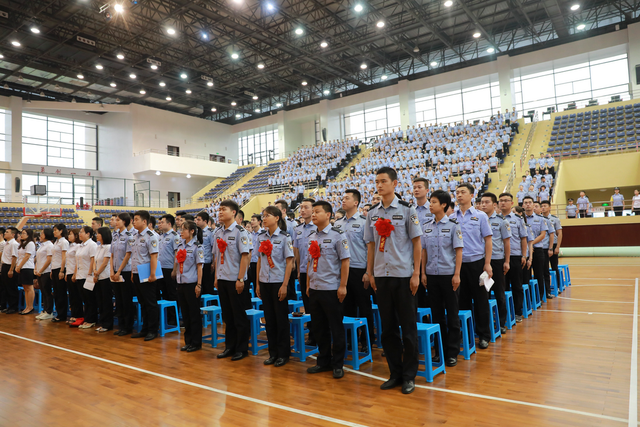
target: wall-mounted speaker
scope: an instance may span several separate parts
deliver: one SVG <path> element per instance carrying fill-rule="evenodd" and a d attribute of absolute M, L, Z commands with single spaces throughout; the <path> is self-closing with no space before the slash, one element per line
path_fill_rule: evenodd
<path fill-rule="evenodd" d="M 20 177 L 16 177 L 15 180 L 15 193 L 20 193 L 21 191 L 21 179 Z"/>

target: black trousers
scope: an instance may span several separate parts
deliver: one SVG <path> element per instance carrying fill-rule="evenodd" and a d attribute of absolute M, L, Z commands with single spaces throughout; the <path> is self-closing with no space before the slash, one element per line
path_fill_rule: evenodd
<path fill-rule="evenodd" d="M 310 314 L 311 310 L 309 300 L 309 296 L 307 296 L 306 288 L 307 284 L 307 273 L 302 273 L 301 271 L 299 281 L 303 304 L 305 311 L 305 313 Z M 312 320 L 306 324 L 309 331 L 308 335 L 308 339 L 312 345 L 316 343 L 313 331 L 312 324 Z"/>
<path fill-rule="evenodd" d="M 532 273 L 533 259 L 530 267 L 527 267 L 525 263 L 525 267 L 523 267 L 523 278 L 522 282 L 524 286 L 524 284 L 529 284 L 531 279 L 532 279 Z"/>
<path fill-rule="evenodd" d="M 529 169 L 530 171 L 530 175 L 531 177 L 535 176 L 535 168 L 531 168 Z"/>
<path fill-rule="evenodd" d="M 67 284 L 64 278 L 59 280 L 59 274 L 61 269 L 53 269 L 51 273 L 52 274 L 53 288 L 53 293 L 57 314 L 57 318 L 64 321 L 67 319 L 68 310 L 69 306 L 67 290 Z"/>
<path fill-rule="evenodd" d="M 488 295 L 484 286 L 479 286 L 479 278 L 483 271 L 485 261 L 482 259 L 474 262 L 463 262 L 461 269 L 461 276 L 459 308 L 462 310 L 472 310 L 472 303 L 474 308 L 476 332 L 481 340 L 490 341 L 490 320 L 491 322 L 488 299 Z"/>
<path fill-rule="evenodd" d="M 615 216 L 622 216 L 623 212 L 623 207 L 621 206 L 614 206 L 613 208 Z"/>
<path fill-rule="evenodd" d="M 270 357 L 289 359 L 290 355 L 290 326 L 288 318 L 289 311 L 288 308 L 288 300 L 279 301 L 278 292 L 283 283 L 260 283 L 260 290 L 266 324 L 266 330 L 269 348 L 269 353 Z"/>
<path fill-rule="evenodd" d="M 543 249 L 544 253 L 544 258 L 543 271 L 545 282 L 545 289 L 547 293 L 547 294 L 551 293 L 551 286 L 550 265 L 549 249 L 545 248 Z"/>
<path fill-rule="evenodd" d="M 343 320 L 343 313 L 344 307 L 340 302 L 337 295 L 337 290 L 319 290 L 309 289 L 309 302 L 312 321 L 313 334 L 317 343 L 319 352 L 317 358 L 317 365 L 323 367 L 330 366 L 334 369 L 339 369 L 343 368 L 346 346 L 346 341 Z M 352 343 L 353 349 L 357 349 L 357 343 Z"/>
<path fill-rule="evenodd" d="M 428 291 L 431 296 L 431 307 L 433 318 L 433 323 L 440 325 L 445 355 L 446 358 L 457 358 L 460 351 L 460 336 L 461 327 L 458 315 L 459 310 L 458 301 L 458 292 L 453 290 L 452 281 L 453 275 L 427 275 L 427 287 Z"/>
<path fill-rule="evenodd" d="M 135 312 L 135 307 L 132 301 L 133 297 L 133 284 L 131 280 L 131 271 L 127 272 L 122 272 L 121 277 L 125 280 L 122 282 L 112 282 L 112 284 L 116 300 L 116 311 L 118 314 L 118 326 L 119 330 L 123 330 L 128 332 L 132 331 L 134 322 Z"/>
<path fill-rule="evenodd" d="M 113 329 L 114 312 L 113 305 L 113 288 L 112 283 L 109 278 L 105 279 L 99 280 L 94 289 L 97 295 L 99 311 L 99 319 L 98 324 L 102 327 L 110 330 Z"/>
<path fill-rule="evenodd" d="M 295 288 L 295 281 L 297 277 L 298 273 L 298 272 L 297 268 L 293 268 L 291 273 L 288 284 L 288 292 L 287 299 L 290 300 L 297 300 L 297 296 Z M 301 292 L 302 290 L 302 283 L 301 285 Z"/>
<path fill-rule="evenodd" d="M 409 277 L 405 278 L 375 277 L 379 311 L 382 323 L 382 333 L 381 338 L 390 372 L 390 379 L 401 379 L 405 381 L 414 380 L 418 369 L 418 350 L 416 316 L 414 297 L 411 293 Z M 401 336 L 399 327 L 403 327 Z"/>
<path fill-rule="evenodd" d="M 513 297 L 516 315 L 522 315 L 522 309 L 524 297 L 522 286 L 523 282 L 523 271 L 521 262 L 522 256 L 510 256 L 510 268 L 505 278 L 505 288 L 510 287 L 513 294 Z"/>
<path fill-rule="evenodd" d="M 579 210 L 579 218 L 586 218 L 587 216 L 587 210 Z"/>
<path fill-rule="evenodd" d="M 350 268 L 347 284 L 347 294 L 343 302 L 344 308 L 344 315 L 350 317 L 358 317 L 367 319 L 369 337 L 369 341 L 372 345 L 375 341 L 374 337 L 373 316 L 371 302 L 368 291 L 364 288 L 364 284 L 362 278 L 367 269 Z"/>
<path fill-rule="evenodd" d="M 140 333 L 147 334 L 157 334 L 159 327 L 159 307 L 156 298 L 156 282 L 147 282 L 141 283 L 138 274 L 134 272 L 133 277 L 133 281 L 140 306 L 141 306 L 142 322 Z"/>
<path fill-rule="evenodd" d="M 559 266 L 558 268 L 559 262 L 559 258 L 558 254 L 553 253 L 555 254 L 550 257 L 549 256 L 550 267 L 556 274 L 556 278 L 558 282 L 558 286 L 559 284 L 560 277 Z M 554 244 L 553 247 L 554 253 L 557 246 L 557 244 Z"/>
<path fill-rule="evenodd" d="M 76 318 L 81 318 L 84 316 L 83 311 L 83 303 L 82 294 L 80 289 L 77 285 L 77 281 L 75 282 L 72 281 L 73 274 L 68 274 L 66 277 L 66 281 L 68 293 L 69 301 L 69 305 L 71 312 L 71 317 Z"/>
<path fill-rule="evenodd" d="M 96 288 L 98 285 L 96 284 L 93 291 L 84 288 L 84 285 L 87 279 L 77 279 L 76 284 L 82 294 L 82 298 L 84 303 L 84 313 L 83 315 L 85 323 L 96 323 L 98 319 L 98 303 L 97 292 Z"/>
<path fill-rule="evenodd" d="M 177 295 L 178 303 L 180 307 L 185 328 L 184 335 L 184 339 L 185 345 L 190 345 L 196 347 L 202 347 L 202 318 L 200 312 L 200 298 L 197 298 L 195 292 L 197 283 L 191 283 L 187 284 L 177 284 Z M 214 323 L 210 326 L 214 328 L 218 327 L 214 319 Z"/>
<path fill-rule="evenodd" d="M 250 323 L 244 307 L 241 295 L 238 294 L 235 287 L 235 281 L 218 280 L 218 289 L 223 320 L 225 324 L 225 348 L 230 350 L 234 353 L 241 352 L 247 352 L 250 335 Z"/>
<path fill-rule="evenodd" d="M 2 277 L 1 288 L 3 297 L 2 298 L 2 303 L 1 310 L 6 308 L 18 311 L 19 301 L 19 294 L 18 289 L 19 275 L 14 272 L 13 277 L 9 277 L 8 273 L 11 267 L 11 264 L 2 264 Z"/>
<path fill-rule="evenodd" d="M 248 274 L 248 279 L 245 283 L 245 287 L 244 287 L 242 295 L 245 309 L 252 309 L 253 307 L 251 300 L 250 284 L 253 284 L 254 292 L 255 293 L 257 279 L 257 262 L 251 262 L 248 269 L 247 276 Z"/>
<path fill-rule="evenodd" d="M 416 307 L 425 308 L 431 307 L 430 296 L 424 286 L 420 285 L 416 293 L 415 298 Z M 422 276 L 425 274 L 423 270 L 420 273 L 421 284 L 422 282 Z"/>
<path fill-rule="evenodd" d="M 42 297 L 42 301 L 43 311 L 49 314 L 53 314 L 53 306 L 54 306 L 52 289 L 53 291 L 53 284 L 49 272 L 43 274 L 37 278 L 39 284 Z M 67 308 L 63 307 L 63 312 Z"/>
<path fill-rule="evenodd" d="M 491 265 L 493 272 L 493 276 L 494 284 L 491 289 L 492 289 L 496 298 L 499 314 L 500 324 L 501 328 L 506 326 L 506 321 L 507 311 L 505 292 L 505 277 L 503 267 L 505 260 L 503 257 L 503 259 L 491 260 Z"/>
<path fill-rule="evenodd" d="M 213 277 L 211 271 L 211 267 L 212 263 L 210 262 L 208 263 L 204 263 L 202 269 L 203 269 L 201 289 L 201 294 L 217 294 L 216 290 L 215 290 Z"/>
<path fill-rule="evenodd" d="M 177 301 L 177 284 L 175 280 L 171 277 L 172 269 L 163 269 L 163 278 L 157 281 L 156 300 Z M 175 313 L 173 310 L 169 310 L 167 316 L 169 324 L 178 324 L 175 317 Z"/>
<path fill-rule="evenodd" d="M 539 294 L 541 299 L 543 294 L 547 288 L 545 287 L 547 286 L 551 287 L 545 283 L 546 277 L 550 279 L 547 266 L 547 274 L 545 277 L 545 265 L 549 265 L 548 262 L 545 264 L 545 250 L 542 248 L 534 248 L 532 262 L 531 266 L 533 271 L 534 278 L 538 281 Z"/>

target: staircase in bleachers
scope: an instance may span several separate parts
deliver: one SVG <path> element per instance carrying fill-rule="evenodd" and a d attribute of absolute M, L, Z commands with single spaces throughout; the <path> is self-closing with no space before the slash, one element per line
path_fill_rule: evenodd
<path fill-rule="evenodd" d="M 36 218 L 30 218 L 28 222 L 26 223 L 25 228 L 30 228 L 36 230 L 41 230 L 45 228 L 50 228 L 57 224 L 61 223 L 65 224 L 68 228 L 77 228 L 85 224 L 79 217 L 75 210 L 71 208 L 62 208 L 62 217 Z M 7 207 L 5 206 L 0 209 L 0 226 L 5 227 L 16 226 L 20 220 L 24 216 L 22 207 Z"/>
<path fill-rule="evenodd" d="M 255 176 L 241 187 L 238 191 L 249 191 L 253 195 L 268 192 L 268 178 L 273 175 L 277 173 L 280 169 L 280 162 L 273 162 L 268 165 Z"/>
<path fill-rule="evenodd" d="M 227 190 L 243 177 L 254 169 L 256 165 L 250 165 L 245 167 L 239 168 L 229 176 L 221 181 L 219 184 L 212 188 L 201 197 L 197 200 L 203 201 L 204 200 L 213 200 L 220 197 Z"/>

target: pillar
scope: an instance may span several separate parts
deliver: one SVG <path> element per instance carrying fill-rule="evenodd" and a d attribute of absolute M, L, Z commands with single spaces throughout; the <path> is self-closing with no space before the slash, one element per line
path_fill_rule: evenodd
<path fill-rule="evenodd" d="M 401 119 L 401 129 L 406 130 L 407 126 L 416 125 L 415 100 L 415 92 L 409 90 L 409 80 L 400 80 L 398 83 L 399 102 Z"/>
<path fill-rule="evenodd" d="M 638 80 L 640 77 L 640 23 L 635 23 L 628 25 L 627 30 L 628 39 L 627 48 L 630 83 L 630 91 L 631 97 L 635 99 L 640 98 L 640 84 L 638 84 Z"/>
<path fill-rule="evenodd" d="M 502 113 L 506 109 L 511 110 L 515 100 L 513 99 L 511 87 L 511 69 L 509 61 L 509 56 L 503 55 L 498 57 L 497 60 L 499 84 L 501 109 Z"/>
<path fill-rule="evenodd" d="M 11 148 L 10 152 L 11 170 L 10 184 L 6 187 L 6 197 L 13 202 L 22 202 L 22 162 L 22 124 L 23 100 L 19 97 L 12 96 L 10 100 L 11 120 Z M 16 178 L 19 178 L 21 183 L 20 187 L 20 191 L 16 192 L 15 183 Z"/>

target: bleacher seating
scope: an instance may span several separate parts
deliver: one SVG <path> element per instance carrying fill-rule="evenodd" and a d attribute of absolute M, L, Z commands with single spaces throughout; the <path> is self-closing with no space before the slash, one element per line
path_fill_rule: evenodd
<path fill-rule="evenodd" d="M 253 194 L 257 194 L 261 193 L 268 192 L 268 178 L 272 176 L 278 172 L 280 167 L 279 162 L 275 162 L 268 165 L 261 171 L 253 177 L 239 189 L 239 192 L 247 191 Z"/>
<path fill-rule="evenodd" d="M 122 212 L 128 212 L 132 216 L 135 211 L 134 209 L 130 210 L 120 209 L 94 209 L 95 215 L 103 219 L 105 226 L 109 226 L 109 219 L 113 213 L 118 214 Z M 163 210 L 148 210 L 151 216 L 155 217 L 156 221 L 160 219 L 160 217 L 168 213 Z"/>
<path fill-rule="evenodd" d="M 246 167 L 239 168 L 234 172 L 214 187 L 205 193 L 199 200 L 212 200 L 217 198 L 238 181 L 256 167 L 254 165 L 246 166 Z"/>
<path fill-rule="evenodd" d="M 25 228 L 29 228 L 39 230 L 52 227 L 56 224 L 63 223 L 69 228 L 77 228 L 84 224 L 74 209 L 68 208 L 63 208 L 61 217 L 35 218 L 30 218 L 28 222 L 26 223 Z M 16 226 L 23 216 L 23 208 L 17 207 L 11 207 L 3 206 L 0 210 L 0 226 L 5 227 Z"/>

